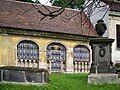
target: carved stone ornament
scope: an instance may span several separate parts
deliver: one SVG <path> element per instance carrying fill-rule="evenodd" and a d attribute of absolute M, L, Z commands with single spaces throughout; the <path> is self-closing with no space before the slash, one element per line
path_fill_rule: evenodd
<path fill-rule="evenodd" d="M 106 52 L 105 53 L 105 48 L 101 48 L 99 51 L 99 55 L 102 57 L 104 57 Z"/>
<path fill-rule="evenodd" d="M 96 31 L 99 36 L 102 36 L 105 32 L 107 29 L 106 25 L 102 19 L 101 19 L 99 20 L 98 20 L 96 25 L 95 26 Z"/>

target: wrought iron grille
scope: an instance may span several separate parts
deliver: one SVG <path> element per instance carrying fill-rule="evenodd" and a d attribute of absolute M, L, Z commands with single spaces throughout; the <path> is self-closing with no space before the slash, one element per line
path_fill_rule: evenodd
<path fill-rule="evenodd" d="M 37 44 L 32 41 L 28 40 L 23 40 L 25 41 L 20 41 L 22 42 L 18 43 L 17 48 L 17 59 L 21 59 L 34 60 L 38 60 L 39 58 L 39 48 Z"/>
<path fill-rule="evenodd" d="M 79 45 L 77 46 L 73 49 L 73 55 L 74 61 L 89 61 L 89 59 L 90 55 L 89 50 L 86 46 Z"/>
<path fill-rule="evenodd" d="M 61 71 L 61 64 L 64 64 L 60 62 L 63 61 L 65 61 L 66 57 L 66 49 L 62 44 L 58 43 L 54 43 L 50 44 L 47 48 L 47 50 L 46 57 L 49 62 L 50 59 L 51 63 L 51 71 Z"/>
<path fill-rule="evenodd" d="M 66 51 L 57 51 L 51 50 L 47 50 L 46 56 L 47 60 L 52 60 L 56 57 L 53 57 L 58 55 L 59 56 L 59 60 L 65 60 L 66 56 Z"/>

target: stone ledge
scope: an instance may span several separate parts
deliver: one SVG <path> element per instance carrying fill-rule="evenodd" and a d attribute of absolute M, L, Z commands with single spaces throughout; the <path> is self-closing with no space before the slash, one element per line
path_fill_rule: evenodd
<path fill-rule="evenodd" d="M 0 82 L 0 84 L 12 84 L 17 85 L 30 86 L 41 86 L 48 85 L 48 83 L 31 83 L 27 82 L 29 83 L 19 82 L 11 82 L 4 81 Z"/>
<path fill-rule="evenodd" d="M 120 84 L 120 78 L 118 78 L 118 74 L 108 74 L 110 73 L 106 74 L 108 73 L 104 74 L 106 73 L 102 74 L 100 73 L 96 74 L 92 73 L 89 75 L 88 76 L 88 83 L 91 84 Z"/>

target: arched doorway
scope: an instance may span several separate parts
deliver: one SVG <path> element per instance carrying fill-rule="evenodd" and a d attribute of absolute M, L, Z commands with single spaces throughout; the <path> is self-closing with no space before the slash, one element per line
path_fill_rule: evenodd
<path fill-rule="evenodd" d="M 73 55 L 74 67 L 74 71 L 77 72 L 89 72 L 89 68 L 90 56 L 90 51 L 86 46 L 82 45 L 78 45 L 74 47 L 73 50 Z"/>
<path fill-rule="evenodd" d="M 20 41 L 17 46 L 17 61 L 18 59 L 17 63 L 20 65 L 18 66 L 25 67 L 38 67 L 39 61 L 39 46 L 34 42 L 30 40 L 22 40 L 24 41 Z"/>
<path fill-rule="evenodd" d="M 55 72 L 65 71 L 65 67 L 66 57 L 66 50 L 65 46 L 60 43 L 53 42 L 55 43 L 52 43 L 48 45 L 46 50 L 47 50 L 46 56 L 49 66 L 50 71 L 54 71 L 52 72 L 56 71 Z"/>

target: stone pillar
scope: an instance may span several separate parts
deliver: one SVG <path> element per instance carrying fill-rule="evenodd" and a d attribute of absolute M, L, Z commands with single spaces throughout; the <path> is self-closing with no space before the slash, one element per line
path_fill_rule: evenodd
<path fill-rule="evenodd" d="M 72 48 L 68 48 L 66 60 L 66 70 L 68 73 L 72 72 L 73 73 L 74 72 L 73 65 L 73 61 L 72 52 L 73 52 Z"/>
<path fill-rule="evenodd" d="M 94 38 L 90 40 L 90 45 L 92 49 L 92 62 L 90 70 L 90 75 L 88 77 L 88 83 L 93 84 L 106 83 L 110 84 L 108 83 L 112 84 L 110 83 L 116 83 L 119 81 L 115 81 L 118 79 L 118 75 L 116 74 L 115 73 L 115 69 L 113 67 L 111 59 L 111 51 L 112 53 L 111 48 L 112 44 L 114 41 L 114 39 L 102 38 Z"/>

